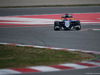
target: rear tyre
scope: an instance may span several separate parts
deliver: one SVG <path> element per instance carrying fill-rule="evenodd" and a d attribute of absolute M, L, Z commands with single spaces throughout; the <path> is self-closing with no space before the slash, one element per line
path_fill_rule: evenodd
<path fill-rule="evenodd" d="M 56 31 L 60 30 L 60 26 L 59 21 L 55 21 L 54 24 L 54 30 Z"/>

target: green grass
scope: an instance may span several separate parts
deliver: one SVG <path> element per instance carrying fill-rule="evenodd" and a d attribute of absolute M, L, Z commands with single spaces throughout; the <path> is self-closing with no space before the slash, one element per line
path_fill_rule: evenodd
<path fill-rule="evenodd" d="M 5 45 L 0 45 L 0 68 L 14 68 L 25 67 L 32 66 L 47 65 L 54 65 L 62 63 L 79 62 L 85 60 L 91 59 L 95 57 L 93 56 L 92 55 L 78 52 L 74 52 L 59 50 L 42 49 L 40 48 L 24 47 L 17 46 Z"/>
<path fill-rule="evenodd" d="M 79 6 L 100 6 L 100 4 L 76 4 L 74 5 L 40 5 L 28 6 L 0 6 L 0 8 L 24 8 L 37 7 L 66 7 Z"/>

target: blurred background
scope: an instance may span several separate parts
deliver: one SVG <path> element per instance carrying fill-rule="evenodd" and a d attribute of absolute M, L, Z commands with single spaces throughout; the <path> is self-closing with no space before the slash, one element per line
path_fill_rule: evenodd
<path fill-rule="evenodd" d="M 38 6 L 41 5 L 39 6 L 44 5 L 96 5 L 100 4 L 100 0 L 0 0 L 0 7 L 9 6 Z"/>

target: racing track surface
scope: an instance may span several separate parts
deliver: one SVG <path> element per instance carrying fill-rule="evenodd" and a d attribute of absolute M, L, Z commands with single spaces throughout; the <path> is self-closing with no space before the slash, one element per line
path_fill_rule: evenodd
<path fill-rule="evenodd" d="M 23 44 L 38 45 L 43 46 L 54 47 L 67 48 L 87 50 L 94 51 L 99 51 L 100 53 L 100 32 L 99 30 L 97 31 L 90 30 L 84 31 L 86 30 L 80 31 L 55 31 L 53 30 L 53 26 L 48 26 L 44 27 L 12 27 L 0 28 L 0 42 L 14 43 Z M 58 11 L 58 7 L 44 8 L 35 8 L 17 9 L 19 8 L 13 9 L 0 9 L 0 14 L 1 16 L 18 15 L 23 15 L 40 14 L 54 14 L 63 13 L 67 11 L 73 13 L 90 12 L 100 12 L 100 7 L 98 6 L 94 7 L 60 7 Z M 22 74 L 25 75 L 88 75 L 85 73 L 100 73 L 100 67 L 96 67 L 98 68 L 83 69 L 79 70 L 73 70 L 54 72 L 50 72 L 36 73 L 32 73 Z M 100 29 L 100 24 L 82 24 L 82 29 L 96 29 Z M 24 11 L 29 10 L 26 12 Z M 34 10 L 34 14 L 33 12 Z M 41 11 L 42 10 L 44 11 Z M 18 13 L 19 12 L 21 13 Z"/>

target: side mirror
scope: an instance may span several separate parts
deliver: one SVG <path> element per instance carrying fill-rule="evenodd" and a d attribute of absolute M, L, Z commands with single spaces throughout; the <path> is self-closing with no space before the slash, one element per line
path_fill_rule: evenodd
<path fill-rule="evenodd" d="M 66 15 L 62 15 L 62 18 L 66 18 Z"/>
<path fill-rule="evenodd" d="M 68 15 L 68 18 L 73 18 L 73 16 L 72 15 Z"/>

